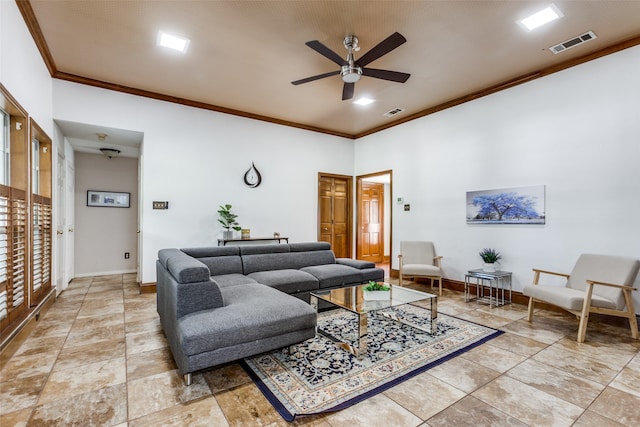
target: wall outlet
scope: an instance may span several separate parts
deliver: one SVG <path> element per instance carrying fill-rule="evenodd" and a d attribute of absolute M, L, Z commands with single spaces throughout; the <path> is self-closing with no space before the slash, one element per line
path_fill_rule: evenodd
<path fill-rule="evenodd" d="M 169 202 L 167 201 L 153 201 L 152 208 L 155 209 L 162 209 L 160 210 L 168 209 L 168 206 Z"/>
<path fill-rule="evenodd" d="M 124 259 L 130 259 L 130 254 L 129 252 L 125 252 L 124 255 Z"/>

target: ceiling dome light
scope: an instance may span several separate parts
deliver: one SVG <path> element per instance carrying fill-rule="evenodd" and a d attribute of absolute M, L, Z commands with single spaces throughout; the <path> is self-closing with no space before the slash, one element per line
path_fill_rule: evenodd
<path fill-rule="evenodd" d="M 100 150 L 104 156 L 105 156 L 111 159 L 118 156 L 119 155 L 121 151 L 117 149 L 111 148 L 100 148 Z"/>

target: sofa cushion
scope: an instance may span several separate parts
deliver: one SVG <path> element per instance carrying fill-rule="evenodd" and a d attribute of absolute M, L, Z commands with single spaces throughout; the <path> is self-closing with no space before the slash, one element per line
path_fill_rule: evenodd
<path fill-rule="evenodd" d="M 236 256 L 240 255 L 240 251 L 238 246 L 212 246 L 208 247 L 182 248 L 181 251 L 195 258 L 211 257 L 224 256 Z"/>
<path fill-rule="evenodd" d="M 303 252 L 323 250 L 331 250 L 331 245 L 327 242 L 299 242 L 297 243 L 292 243 L 288 245 L 291 252 Z"/>
<path fill-rule="evenodd" d="M 283 270 L 277 270 L 256 272 L 249 274 L 250 278 L 254 279 L 259 283 L 266 285 L 283 292 L 290 294 L 305 291 L 317 290 L 319 287 L 319 282 L 317 278 L 307 272 L 291 269 L 285 269 Z"/>
<path fill-rule="evenodd" d="M 375 263 L 367 261 L 358 260 L 349 258 L 336 258 L 336 263 L 350 266 L 358 269 L 362 269 L 375 268 Z"/>
<path fill-rule="evenodd" d="M 198 259 L 208 267 L 212 276 L 237 273 L 242 275 L 242 261 L 240 257 L 240 252 L 238 246 L 225 246 L 223 247 L 189 248 L 181 249 L 184 253 Z"/>
<path fill-rule="evenodd" d="M 256 254 L 242 256 L 244 274 L 248 275 L 255 272 L 275 270 L 294 269 L 298 269 L 308 266 L 328 264 L 335 264 L 335 258 L 332 251 L 331 250 L 321 251 L 282 253 Z"/>
<path fill-rule="evenodd" d="M 198 259 L 208 267 L 212 276 L 230 274 L 243 274 L 242 260 L 240 256 L 222 256 L 218 257 L 203 257 Z"/>
<path fill-rule="evenodd" d="M 241 285 L 249 283 L 257 283 L 255 280 L 249 277 L 242 274 L 237 274 L 233 274 L 216 275 L 211 277 L 211 278 L 216 281 L 221 288 L 232 286 Z"/>
<path fill-rule="evenodd" d="M 221 289 L 226 306 L 209 310 L 205 310 L 187 315 L 179 320 L 179 339 L 185 355 L 193 355 L 257 340 L 278 336 L 286 333 L 316 327 L 316 312 L 310 305 L 294 297 L 260 284 L 246 284 L 242 286 L 232 286 Z"/>
<path fill-rule="evenodd" d="M 290 251 L 288 244 L 271 244 L 269 245 L 245 245 L 239 246 L 240 255 L 269 254 L 274 253 L 284 253 Z"/>
<path fill-rule="evenodd" d="M 319 280 L 319 289 L 334 287 L 340 287 L 364 282 L 361 271 L 352 267 L 338 264 L 327 264 L 325 265 L 318 265 L 301 268 L 302 271 L 309 273 Z"/>
<path fill-rule="evenodd" d="M 363 269 L 359 270 L 362 275 L 362 279 L 364 283 L 371 280 L 376 281 L 382 281 L 384 278 L 385 273 L 383 269 L 379 268 L 370 268 L 366 269 Z"/>

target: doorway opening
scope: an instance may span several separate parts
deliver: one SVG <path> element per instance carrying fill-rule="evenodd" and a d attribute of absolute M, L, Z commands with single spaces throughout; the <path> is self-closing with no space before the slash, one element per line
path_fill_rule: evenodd
<path fill-rule="evenodd" d="M 392 220 L 391 198 L 392 194 L 392 170 L 373 173 L 356 177 L 356 203 L 357 207 L 356 226 L 356 259 L 373 262 L 379 267 L 385 269 L 385 277 L 390 277 L 391 262 Z"/>

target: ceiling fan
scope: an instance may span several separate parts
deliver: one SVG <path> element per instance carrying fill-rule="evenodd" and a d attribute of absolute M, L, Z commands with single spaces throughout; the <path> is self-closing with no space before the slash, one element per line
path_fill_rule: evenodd
<path fill-rule="evenodd" d="M 354 52 L 359 50 L 358 39 L 355 35 L 347 35 L 344 40 L 344 45 L 348 52 L 346 59 L 342 59 L 342 57 L 317 40 L 310 41 L 305 44 L 317 52 L 339 65 L 342 69 L 313 76 L 291 82 L 293 85 L 297 85 L 340 74 L 344 83 L 343 87 L 342 100 L 347 100 L 353 97 L 356 82 L 360 79 L 362 75 L 380 79 L 403 83 L 410 77 L 410 74 L 394 71 L 366 68 L 366 65 L 395 49 L 407 41 L 400 33 L 395 32 L 370 50 L 359 59 L 355 59 Z"/>

